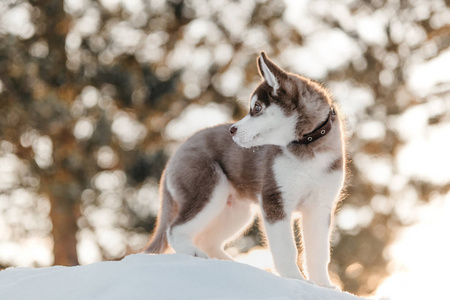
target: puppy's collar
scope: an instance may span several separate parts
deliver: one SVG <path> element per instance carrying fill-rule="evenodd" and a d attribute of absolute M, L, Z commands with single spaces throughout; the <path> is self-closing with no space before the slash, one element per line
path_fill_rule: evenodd
<path fill-rule="evenodd" d="M 325 136 L 332 128 L 333 123 L 336 117 L 336 113 L 333 107 L 331 107 L 327 118 L 324 122 L 311 132 L 307 134 L 303 135 L 302 139 L 294 140 L 293 143 L 300 144 L 309 144 Z"/>

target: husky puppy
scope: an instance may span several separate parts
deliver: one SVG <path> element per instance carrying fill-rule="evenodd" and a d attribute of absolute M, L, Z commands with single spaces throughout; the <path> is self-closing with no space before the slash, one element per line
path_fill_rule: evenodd
<path fill-rule="evenodd" d="M 258 203 L 261 208 L 265 230 L 276 269 L 282 277 L 305 279 L 297 266 L 298 252 L 293 235 L 293 213 L 301 213 L 302 231 L 307 273 L 310 281 L 322 286 L 332 287 L 327 270 L 330 257 L 329 243 L 332 217 L 344 180 L 344 148 L 342 124 L 337 108 L 327 91 L 318 84 L 306 78 L 283 71 L 262 52 L 257 61 L 259 72 L 263 80 L 250 97 L 250 112 L 234 125 L 226 124 L 200 131 L 187 140 L 177 151 L 169 161 L 162 176 L 160 185 L 161 207 L 155 232 L 146 253 L 163 253 L 170 245 L 176 252 L 206 258 L 232 259 L 224 250 L 225 245 L 244 232 L 255 219 L 252 204 Z"/>

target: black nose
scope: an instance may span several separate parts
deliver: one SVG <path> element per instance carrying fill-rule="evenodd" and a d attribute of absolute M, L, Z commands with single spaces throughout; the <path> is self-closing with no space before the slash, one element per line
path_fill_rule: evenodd
<path fill-rule="evenodd" d="M 233 126 L 231 126 L 229 130 L 230 134 L 233 136 L 237 131 L 237 127 Z"/>

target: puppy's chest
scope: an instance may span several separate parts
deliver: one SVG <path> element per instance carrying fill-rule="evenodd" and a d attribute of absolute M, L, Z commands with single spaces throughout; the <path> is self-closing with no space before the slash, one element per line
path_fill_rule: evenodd
<path fill-rule="evenodd" d="M 332 159 L 330 156 L 325 154 L 319 155 L 312 159 L 302 160 L 296 157 L 286 154 L 275 157 L 272 168 L 276 182 L 280 190 L 287 198 L 296 199 L 298 200 L 312 193 L 319 189 L 326 183 L 328 175 L 328 166 Z"/>

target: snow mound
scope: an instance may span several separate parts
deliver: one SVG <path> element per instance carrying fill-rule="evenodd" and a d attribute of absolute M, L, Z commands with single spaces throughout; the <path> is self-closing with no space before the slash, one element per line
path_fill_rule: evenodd
<path fill-rule="evenodd" d="M 251 266 L 235 262 L 210 259 L 202 259 L 180 254 L 152 255 L 137 254 L 128 256 L 119 261 L 100 262 L 84 266 L 70 267 L 64 267 L 58 266 L 38 269 L 28 268 L 11 268 L 0 272 L 0 291 L 1 299 L 10 300 L 44 299 L 48 300 L 73 299 L 108 300 L 121 299 L 196 299 L 269 299 L 273 300 L 287 299 L 316 300 L 328 299 L 339 300 L 352 300 L 362 299 L 347 293 L 315 286 L 298 280 L 282 278 Z"/>

